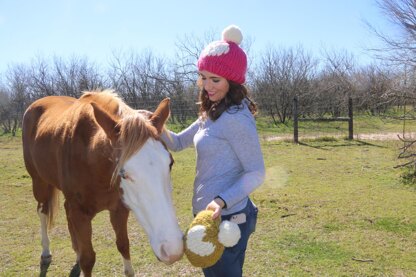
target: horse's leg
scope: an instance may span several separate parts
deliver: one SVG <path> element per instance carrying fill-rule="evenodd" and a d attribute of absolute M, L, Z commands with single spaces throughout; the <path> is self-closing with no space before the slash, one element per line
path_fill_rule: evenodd
<path fill-rule="evenodd" d="M 41 260 L 41 266 L 43 265 L 47 265 L 51 263 L 52 257 L 49 246 L 50 246 L 50 241 L 48 235 L 48 219 L 46 214 L 42 212 L 40 207 L 40 209 L 38 209 L 38 214 L 40 219 L 41 227 L 41 243 L 42 247 Z"/>
<path fill-rule="evenodd" d="M 76 205 L 74 206 L 67 202 L 66 203 L 66 208 L 68 224 L 71 236 L 73 247 L 77 255 L 77 261 L 82 272 L 84 277 L 91 277 L 92 269 L 95 263 L 95 259 L 96 255 L 93 249 L 92 242 L 92 225 L 91 223 L 93 216 L 86 214 L 79 209 Z M 74 268 L 77 266 L 76 264 Z"/>
<path fill-rule="evenodd" d="M 110 211 L 110 220 L 116 235 L 116 242 L 118 250 L 121 254 L 123 258 L 124 270 L 125 275 L 131 277 L 129 276 L 134 276 L 134 270 L 131 264 L 129 246 L 129 240 L 127 230 L 127 223 L 129 212 L 129 210 L 120 202 L 116 210 Z"/>
<path fill-rule="evenodd" d="M 41 255 L 41 262 L 40 260 L 41 268 L 47 266 L 51 263 L 52 257 L 50 250 L 50 241 L 48 235 L 48 228 L 50 228 L 53 222 L 54 216 L 56 213 L 57 207 L 57 203 L 58 191 L 52 186 L 45 183 L 39 178 L 35 176 L 32 176 L 32 180 L 33 192 L 34 196 L 38 203 L 37 208 L 38 215 L 40 220 L 41 230 L 40 229 L 41 237 L 42 252 Z"/>
<path fill-rule="evenodd" d="M 69 214 L 69 205 L 67 201 L 65 201 L 64 205 L 66 213 L 67 218 L 67 222 L 68 228 L 70 235 L 73 249 L 76 254 L 76 262 L 71 271 L 69 276 L 71 277 L 75 277 L 80 276 L 79 257 L 79 253 L 78 246 L 75 234 L 74 228 L 71 222 Z"/>

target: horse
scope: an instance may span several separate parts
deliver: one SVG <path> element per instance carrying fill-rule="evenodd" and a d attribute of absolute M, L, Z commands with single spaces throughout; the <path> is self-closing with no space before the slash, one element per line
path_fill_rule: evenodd
<path fill-rule="evenodd" d="M 170 264 L 181 259 L 183 252 L 183 234 L 180 230 L 172 200 L 172 187 L 170 173 L 173 162 L 172 156 L 160 139 L 166 121 L 170 115 L 169 98 L 162 100 L 154 112 L 132 109 L 111 90 L 84 92 L 78 99 L 65 96 L 48 96 L 35 101 L 27 109 L 23 117 L 22 136 L 24 160 L 26 168 L 32 179 L 33 194 L 37 202 L 37 212 L 40 218 L 41 232 L 41 266 L 51 264 L 50 242 L 47 231 L 52 227 L 58 208 L 58 196 L 62 191 L 68 227 L 72 243 L 72 247 L 76 254 L 76 262 L 73 269 L 77 268 L 86 276 L 91 276 L 95 260 L 95 254 L 92 243 L 92 220 L 96 214 L 104 210 L 109 210 L 111 224 L 116 236 L 116 245 L 123 259 L 125 276 L 134 276 L 134 271 L 131 264 L 127 228 L 128 215 L 130 210 L 146 233 L 155 256 L 165 264 Z"/>

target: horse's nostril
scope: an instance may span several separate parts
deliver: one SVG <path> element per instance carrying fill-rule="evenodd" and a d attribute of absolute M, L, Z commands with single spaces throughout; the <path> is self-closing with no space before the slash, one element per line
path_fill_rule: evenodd
<path fill-rule="evenodd" d="M 162 244 L 160 247 L 160 256 L 158 259 L 167 265 L 170 265 L 177 261 L 181 259 L 183 255 L 183 250 L 173 253 L 171 252 L 169 248 L 169 244 Z"/>
<path fill-rule="evenodd" d="M 176 261 L 173 256 L 169 255 L 169 254 L 166 250 L 166 245 L 164 244 L 162 244 L 160 248 L 160 259 L 158 259 L 167 265 L 169 265 Z"/>

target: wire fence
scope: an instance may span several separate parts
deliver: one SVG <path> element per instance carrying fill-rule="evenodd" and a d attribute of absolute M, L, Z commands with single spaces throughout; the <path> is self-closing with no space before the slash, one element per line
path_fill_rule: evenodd
<path fill-rule="evenodd" d="M 379 134 L 379 138 L 383 140 L 382 133 L 386 138 L 409 137 L 416 131 L 416 114 L 415 110 L 416 104 L 408 101 L 405 105 L 392 106 L 387 113 L 372 114 L 370 111 L 358 110 L 354 104 L 359 100 L 351 99 L 338 103 L 336 112 L 328 108 L 328 103 L 309 103 L 300 98 L 297 104 L 293 102 L 288 105 L 288 115 L 285 122 L 281 122 L 278 117 L 279 108 L 272 109 L 259 103 L 257 119 L 260 131 L 268 137 L 285 138 L 296 142 L 305 138 L 328 137 L 339 137 L 353 139 L 365 138 L 371 134 Z M 178 125 L 177 130 L 183 129 L 198 117 L 199 107 L 196 96 L 189 96 L 180 98 L 171 97 L 171 116 L 169 122 L 174 125 Z M 24 109 L 18 112 L 11 110 L 4 114 L 0 108 L 0 125 L 3 133 L 15 132 L 20 127 Z M 125 102 L 132 108 L 154 111 L 164 96 L 138 100 Z M 260 102 L 273 104 L 274 99 Z M 257 102 L 255 95 L 253 100 Z"/>

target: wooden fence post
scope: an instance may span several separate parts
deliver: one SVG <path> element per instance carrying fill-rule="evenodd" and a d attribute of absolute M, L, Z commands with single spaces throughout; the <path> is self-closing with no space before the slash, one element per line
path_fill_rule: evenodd
<path fill-rule="evenodd" d="M 351 96 L 348 101 L 348 113 L 349 121 L 348 119 L 349 131 L 349 136 L 348 138 L 349 140 L 353 140 L 353 102 Z"/>
<path fill-rule="evenodd" d="M 294 143 L 299 143 L 298 138 L 298 98 L 296 95 L 293 100 L 293 116 L 294 134 Z"/>
<path fill-rule="evenodd" d="M 301 118 L 300 121 L 321 121 L 325 122 L 338 121 L 348 121 L 348 133 L 349 131 L 348 138 L 349 140 L 353 140 L 353 101 L 351 97 L 348 100 L 348 117 L 340 117 L 328 118 L 324 117 L 320 118 Z M 299 143 L 298 130 L 299 115 L 298 112 L 298 98 L 296 95 L 293 99 L 293 124 L 294 132 L 293 137 L 294 143 Z"/>

